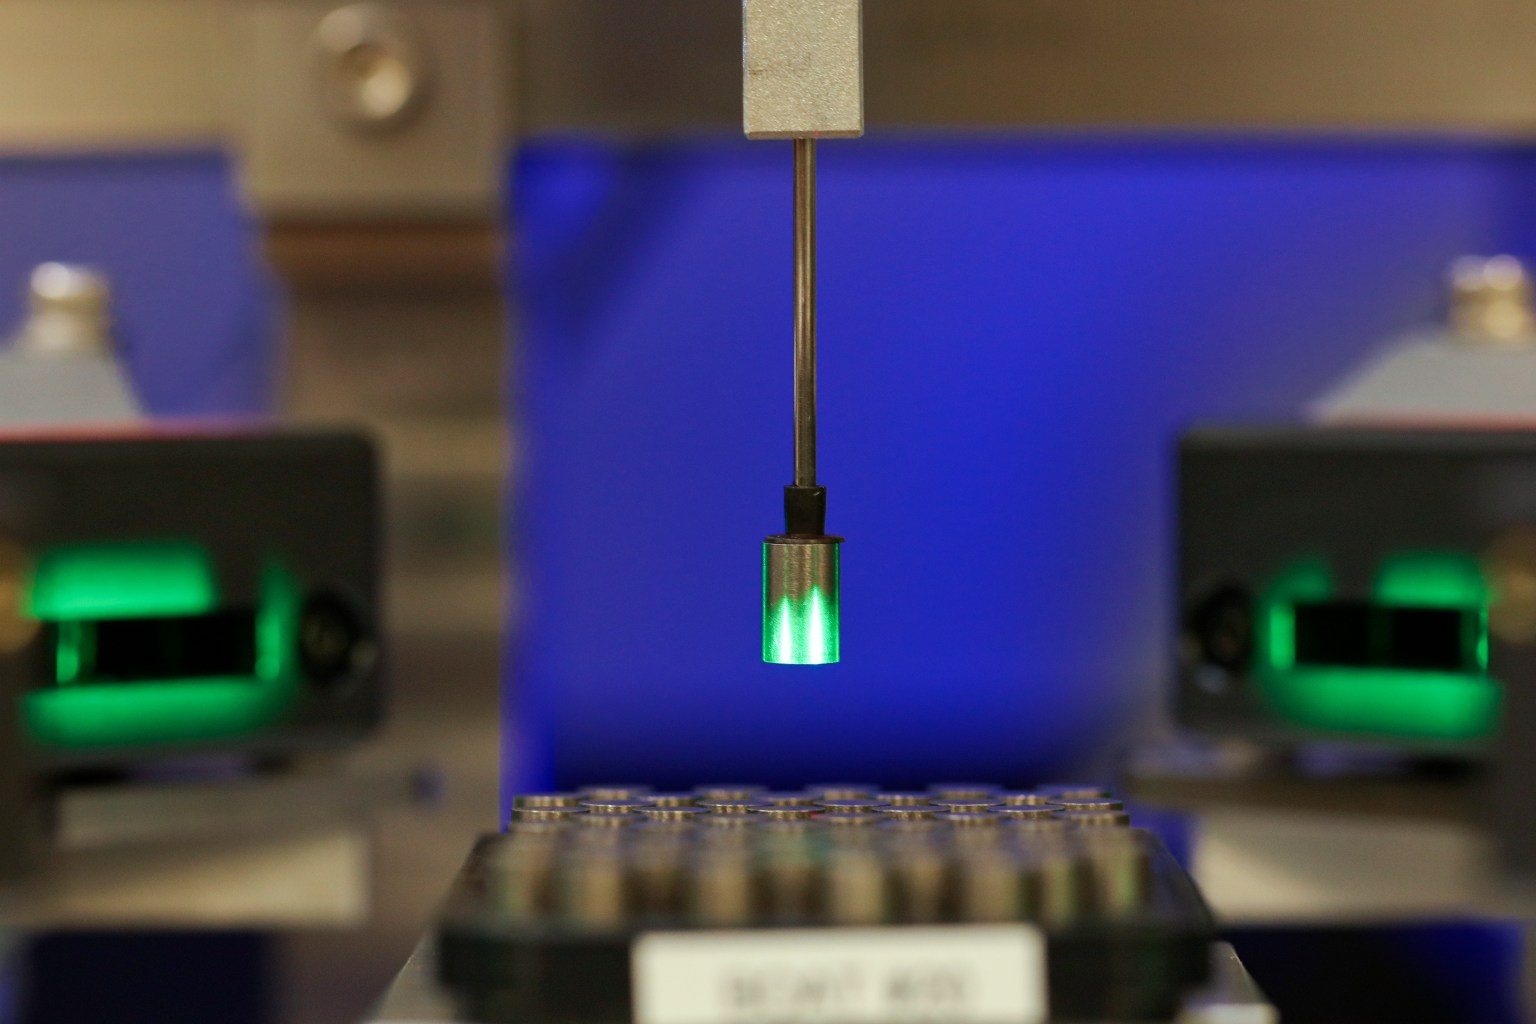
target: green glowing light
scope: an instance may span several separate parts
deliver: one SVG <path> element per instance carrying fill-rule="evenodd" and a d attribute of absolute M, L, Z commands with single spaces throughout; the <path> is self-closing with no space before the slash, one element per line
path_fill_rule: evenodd
<path fill-rule="evenodd" d="M 151 572 L 148 547 L 68 549 L 44 555 L 34 576 L 32 608 L 36 616 L 57 622 L 58 646 L 55 656 L 59 687 L 27 694 L 23 710 L 30 733 L 41 744 L 68 748 L 107 747 L 199 741 L 247 734 L 278 719 L 291 704 L 301 683 L 295 642 L 300 600 L 296 583 L 282 567 L 272 562 L 264 570 L 256 619 L 256 654 L 254 675 L 92 684 L 83 674 L 91 658 L 89 620 L 125 616 L 199 614 L 215 608 L 215 582 L 208 556 L 189 544 L 155 546 L 165 558 L 165 573 Z M 110 592 L 85 592 L 74 588 L 110 584 Z M 72 618 L 56 618 L 62 611 Z"/>
<path fill-rule="evenodd" d="M 1336 585 L 1325 560 L 1313 558 L 1301 559 L 1275 578 L 1260 599 L 1256 619 L 1255 676 L 1273 710 L 1287 719 L 1312 728 L 1348 733 L 1457 740 L 1481 738 L 1493 730 L 1499 711 L 1500 687 L 1487 676 L 1489 588 L 1476 561 L 1461 555 L 1426 552 L 1405 552 L 1385 560 L 1378 572 L 1370 600 L 1382 606 L 1454 608 L 1467 611 L 1466 649 L 1472 651 L 1478 670 L 1464 673 L 1386 668 L 1296 665 L 1295 604 L 1333 599 Z"/>
<path fill-rule="evenodd" d="M 797 598 L 787 596 L 780 599 L 776 607 L 764 609 L 764 662 L 778 664 L 805 665 L 833 664 L 839 661 L 839 625 L 837 604 L 817 587 L 813 587 L 804 596 Z"/>
<path fill-rule="evenodd" d="M 172 541 L 113 545 L 82 545 L 56 548 L 43 554 L 34 571 L 27 607 L 32 618 L 57 622 L 73 620 L 204 614 L 213 609 L 217 601 L 215 584 L 207 553 L 196 544 Z"/>

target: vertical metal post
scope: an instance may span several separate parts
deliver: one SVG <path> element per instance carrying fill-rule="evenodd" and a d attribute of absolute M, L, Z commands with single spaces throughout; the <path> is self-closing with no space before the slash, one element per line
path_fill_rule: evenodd
<path fill-rule="evenodd" d="M 794 485 L 800 487 L 816 486 L 816 143 L 814 139 L 797 138 L 794 142 L 794 279 L 795 297 L 794 360 Z"/>

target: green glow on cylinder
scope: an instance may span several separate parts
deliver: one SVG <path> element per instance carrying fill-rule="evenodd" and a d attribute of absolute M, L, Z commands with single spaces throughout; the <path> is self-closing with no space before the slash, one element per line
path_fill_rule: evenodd
<path fill-rule="evenodd" d="M 780 599 L 776 607 L 764 609 L 763 656 L 765 662 L 776 664 L 803 665 L 833 664 L 839 662 L 839 621 L 837 603 L 817 587 L 812 587 L 807 594 L 798 598 L 786 596 Z"/>
<path fill-rule="evenodd" d="M 115 617 L 200 614 L 216 608 L 216 586 L 209 558 L 193 544 L 56 549 L 39 560 L 32 587 L 34 616 L 56 622 L 59 643 L 55 655 L 59 686 L 30 693 L 24 699 L 24 716 L 31 735 L 43 745 L 70 748 L 105 747 L 191 742 L 249 734 L 279 718 L 290 706 L 301 684 L 296 640 L 300 601 L 297 584 L 278 563 L 269 563 L 263 571 L 256 621 L 256 654 L 254 675 L 108 683 L 81 681 L 81 672 L 90 659 L 90 620 Z M 151 550 L 165 557 L 163 574 L 151 571 Z"/>
<path fill-rule="evenodd" d="M 1476 560 L 1463 555 L 1431 552 L 1403 552 L 1382 562 L 1372 592 L 1372 601 L 1383 606 L 1456 608 L 1477 613 L 1467 618 L 1474 635 L 1465 637 L 1478 671 L 1464 673 L 1367 667 L 1297 666 L 1294 605 L 1333 599 L 1336 585 L 1326 562 L 1319 558 L 1302 558 L 1278 575 L 1260 597 L 1255 622 L 1255 676 L 1271 708 L 1280 716 L 1307 727 L 1339 732 L 1457 740 L 1489 736 L 1498 719 L 1500 686 L 1487 676 L 1489 587 Z"/>

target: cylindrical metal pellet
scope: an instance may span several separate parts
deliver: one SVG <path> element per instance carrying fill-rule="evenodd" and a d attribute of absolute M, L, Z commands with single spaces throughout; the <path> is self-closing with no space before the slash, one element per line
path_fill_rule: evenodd
<path fill-rule="evenodd" d="M 941 807 L 930 806 L 894 805 L 896 806 L 884 806 L 877 808 L 877 813 L 887 820 L 900 821 L 925 820 L 932 819 L 944 811 Z"/>
<path fill-rule="evenodd" d="M 1063 809 L 1059 804 L 1035 804 L 1033 805 L 1007 805 L 995 808 L 994 812 L 1009 821 L 1049 820 Z"/>
<path fill-rule="evenodd" d="M 716 801 L 754 801 L 766 790 L 763 786 L 748 784 L 722 784 L 695 788 L 696 800 L 700 803 Z"/>
<path fill-rule="evenodd" d="M 812 796 L 813 800 L 830 799 L 868 799 L 878 793 L 880 787 L 869 783 L 845 782 L 811 784 L 804 787 L 804 791 Z"/>
<path fill-rule="evenodd" d="M 1111 798 L 1097 797 L 1093 798 L 1083 797 L 1062 797 L 1057 801 L 1065 811 L 1124 811 L 1124 805 L 1122 801 Z"/>
<path fill-rule="evenodd" d="M 946 920 L 952 899 L 950 866 L 942 851 L 927 842 L 907 842 L 899 845 L 890 852 L 889 865 L 893 918 L 906 923 L 932 923 Z"/>
<path fill-rule="evenodd" d="M 785 805 L 781 806 L 765 806 L 758 809 L 756 813 L 762 819 L 774 821 L 786 821 L 809 820 L 819 813 L 823 813 L 823 809 L 815 805 Z"/>
<path fill-rule="evenodd" d="M 927 792 L 899 791 L 897 792 L 884 792 L 877 794 L 875 798 L 883 805 L 894 807 L 919 807 L 931 804 L 933 795 Z"/>
<path fill-rule="evenodd" d="M 872 813 L 881 806 L 878 801 L 868 798 L 821 798 L 815 802 L 828 813 L 835 814 L 864 813 Z"/>
<path fill-rule="evenodd" d="M 555 808 L 533 807 L 522 807 L 513 809 L 513 822 L 568 822 L 587 817 L 585 809 L 580 807 L 563 807 Z"/>
<path fill-rule="evenodd" d="M 766 792 L 754 797 L 757 801 L 770 806 L 802 806 L 815 804 L 815 794 L 803 791 Z"/>
<path fill-rule="evenodd" d="M 984 797 L 937 797 L 932 801 L 933 805 L 949 812 L 986 812 L 999 805 L 994 800 Z"/>
<path fill-rule="evenodd" d="M 624 861 L 618 856 L 605 853 L 564 856 L 560 867 L 559 900 L 563 918 L 571 925 L 582 928 L 601 929 L 615 929 L 625 925 L 630 911 L 630 902 Z"/>
<path fill-rule="evenodd" d="M 1049 804 L 1054 802 L 1049 795 L 1033 790 L 1023 791 L 1017 790 L 998 791 L 994 796 L 1001 805 L 1008 806 L 1028 806 Z"/>
<path fill-rule="evenodd" d="M 884 923 L 890 919 L 890 896 L 886 870 L 879 857 L 865 850 L 835 850 L 828 854 L 823 870 L 824 882 L 823 906 L 827 923 L 837 925 L 874 925 Z"/>
<path fill-rule="evenodd" d="M 1016 841 L 1027 844 L 1032 843 L 1063 839 L 1073 832 L 1073 826 L 1054 815 L 1043 818 L 1015 818 L 1002 813 L 1005 833 Z"/>
<path fill-rule="evenodd" d="M 849 813 L 828 812 L 817 815 L 815 821 L 831 829 L 839 830 L 872 828 L 880 823 L 884 816 L 864 811 L 857 811 Z"/>
<path fill-rule="evenodd" d="M 1001 788 L 990 783 L 961 782 L 959 783 L 943 783 L 931 785 L 928 790 L 932 797 L 941 800 L 989 799 Z"/>
<path fill-rule="evenodd" d="M 1019 860 L 1003 851 L 987 851 L 967 854 L 958 865 L 956 881 L 957 916 L 963 921 L 975 923 L 1017 921 L 1032 916 L 1027 897 L 1026 873 Z"/>
<path fill-rule="evenodd" d="M 880 836 L 897 841 L 917 840 L 932 841 L 950 834 L 951 829 L 937 820 L 935 814 L 921 814 L 911 813 L 917 809 L 896 809 L 881 814 Z"/>
<path fill-rule="evenodd" d="M 1091 901 L 1091 880 L 1086 862 L 1065 844 L 1032 851 L 1030 859 L 1031 872 L 1038 879 L 1039 917 L 1048 924 L 1065 924 L 1079 919 L 1086 911 Z"/>
<path fill-rule="evenodd" d="M 558 861 L 558 846 L 551 841 L 502 841 L 490 849 L 486 859 L 487 867 L 486 885 L 489 898 L 512 921 L 528 924 L 546 921 L 554 908 L 555 898 L 555 868 Z"/>
<path fill-rule="evenodd" d="M 639 797 L 642 801 L 652 806 L 670 808 L 682 808 L 695 806 L 698 798 L 696 794 L 690 793 L 666 792 L 668 793 L 647 793 Z"/>
<path fill-rule="evenodd" d="M 640 800 L 651 791 L 651 787 L 638 784 L 605 784 L 584 787 L 579 791 L 585 801 L 625 800 Z"/>
<path fill-rule="evenodd" d="M 687 911 L 687 843 L 679 841 L 640 841 L 631 855 L 631 868 L 634 890 L 634 908 L 636 914 L 648 919 L 676 920 Z"/>
<path fill-rule="evenodd" d="M 1083 811 L 1065 810 L 1057 815 L 1058 819 L 1066 822 L 1071 826 L 1083 828 L 1122 827 L 1129 826 L 1131 822 L 1130 816 L 1122 811 Z"/>
<path fill-rule="evenodd" d="M 652 805 L 640 809 L 639 814 L 648 821 L 677 822 L 692 822 L 702 815 L 709 812 L 701 808 L 689 806 L 656 806 Z"/>
<path fill-rule="evenodd" d="M 582 805 L 590 815 L 626 815 L 651 806 L 640 800 L 628 798 L 590 798 L 584 800 Z"/>
<path fill-rule="evenodd" d="M 513 807 L 518 809 L 527 808 L 551 809 L 568 808 L 575 808 L 580 806 L 583 796 L 577 793 L 563 792 L 559 793 L 547 793 L 521 794 L 514 797 L 513 802 Z"/>
<path fill-rule="evenodd" d="M 1092 830 L 1083 835 L 1081 849 L 1090 867 L 1096 909 L 1109 916 L 1119 916 L 1136 912 L 1147 905 L 1152 883 L 1152 862 L 1146 846 L 1138 834 L 1125 829 Z"/>
<path fill-rule="evenodd" d="M 702 925 L 713 927 L 738 927 L 753 924 L 756 911 L 755 883 L 752 857 L 745 852 L 716 852 L 703 853 L 694 861 L 691 872 L 690 908 L 694 920 Z"/>
<path fill-rule="evenodd" d="M 763 914 L 773 923 L 811 923 L 818 917 L 818 875 L 814 844 L 810 840 L 810 831 L 804 828 L 787 833 L 773 823 L 762 830 L 763 844 L 762 890 Z"/>
<path fill-rule="evenodd" d="M 753 800 L 704 800 L 699 803 L 699 808 L 713 815 L 749 815 L 765 806 Z"/>
<path fill-rule="evenodd" d="M 1109 789 L 1100 785 L 1079 783 L 1055 783 L 1036 787 L 1036 791 L 1054 800 L 1062 798 L 1105 798 L 1113 795 Z"/>
<path fill-rule="evenodd" d="M 951 811 L 939 814 L 936 819 L 954 828 L 967 829 L 980 827 L 994 828 L 1002 823 L 1002 817 L 987 810 L 967 810 L 965 811 Z"/>

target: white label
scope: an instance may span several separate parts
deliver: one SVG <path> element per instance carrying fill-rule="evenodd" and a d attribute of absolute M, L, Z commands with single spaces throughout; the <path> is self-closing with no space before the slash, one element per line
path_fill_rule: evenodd
<path fill-rule="evenodd" d="M 635 1024 L 902 1024 L 908 1022 L 955 1024 L 1039 1024 L 1048 1017 L 1044 942 L 1039 932 L 1024 925 L 653 933 L 636 939 L 631 958 Z"/>

